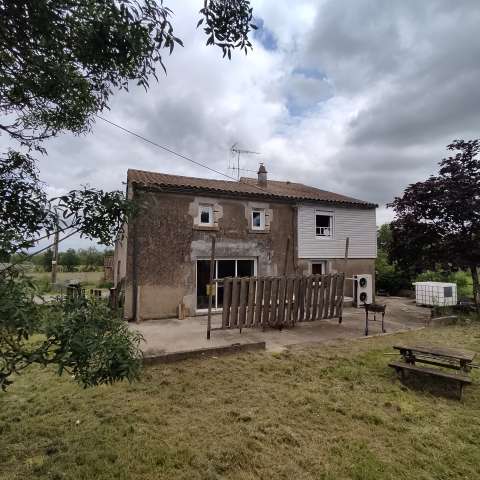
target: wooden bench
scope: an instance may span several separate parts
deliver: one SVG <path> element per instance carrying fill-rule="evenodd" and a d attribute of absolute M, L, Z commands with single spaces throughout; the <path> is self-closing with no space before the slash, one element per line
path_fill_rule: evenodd
<path fill-rule="evenodd" d="M 388 365 L 395 369 L 397 373 L 403 380 L 405 377 L 405 372 L 411 371 L 417 373 L 429 376 L 446 379 L 447 380 L 458 384 L 459 388 L 459 399 L 462 399 L 463 389 L 464 386 L 472 383 L 472 380 L 468 376 L 446 372 L 438 369 L 418 366 L 409 363 L 399 362 L 392 362 Z"/>

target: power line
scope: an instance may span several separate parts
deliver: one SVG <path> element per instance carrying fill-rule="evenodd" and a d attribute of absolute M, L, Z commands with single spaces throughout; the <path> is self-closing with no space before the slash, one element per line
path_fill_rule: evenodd
<path fill-rule="evenodd" d="M 187 156 L 177 152 L 169 148 L 154 141 L 149 139 L 142 135 L 132 131 L 120 125 L 101 116 L 96 113 L 96 117 L 113 126 L 125 132 L 159 148 L 171 154 L 188 161 L 196 165 L 200 166 L 225 177 L 236 182 L 244 183 L 244 184 L 258 189 L 266 193 L 271 193 L 263 188 L 253 183 L 244 182 L 234 177 L 217 170 Z"/>

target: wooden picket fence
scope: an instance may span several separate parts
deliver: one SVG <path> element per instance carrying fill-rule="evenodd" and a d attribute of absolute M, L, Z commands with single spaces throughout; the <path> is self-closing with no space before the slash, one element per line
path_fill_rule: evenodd
<path fill-rule="evenodd" d="M 344 294 L 344 273 L 326 275 L 298 276 L 263 277 L 227 278 L 217 281 L 223 283 L 223 307 L 221 327 L 214 329 L 222 329 L 260 327 L 264 329 L 268 327 L 276 328 L 293 327 L 297 322 L 312 321 L 324 318 L 338 318 L 341 323 Z"/>

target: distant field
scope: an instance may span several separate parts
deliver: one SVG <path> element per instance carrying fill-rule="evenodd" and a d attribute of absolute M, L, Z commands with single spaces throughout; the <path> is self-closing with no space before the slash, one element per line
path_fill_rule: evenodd
<path fill-rule="evenodd" d="M 94 285 L 103 279 L 104 273 L 96 271 L 98 272 L 61 272 L 57 273 L 57 283 L 64 283 L 70 280 L 77 280 L 83 284 L 90 285 Z M 46 281 L 50 281 L 51 277 L 51 273 L 45 272 L 34 272 L 27 275 L 34 280 Z"/>

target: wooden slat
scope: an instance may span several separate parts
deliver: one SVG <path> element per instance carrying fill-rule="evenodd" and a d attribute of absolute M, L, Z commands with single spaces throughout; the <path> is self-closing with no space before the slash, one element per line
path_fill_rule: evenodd
<path fill-rule="evenodd" d="M 286 288 L 286 277 L 282 276 L 279 280 L 278 295 L 278 299 L 277 318 L 276 325 L 280 326 L 284 324 L 285 314 L 285 310 Z"/>
<path fill-rule="evenodd" d="M 246 326 L 250 327 L 253 326 L 254 311 L 255 295 L 255 287 L 257 283 L 257 279 L 253 277 L 250 277 L 248 285 L 248 302 L 247 309 Z"/>
<path fill-rule="evenodd" d="M 272 278 L 266 278 L 264 283 L 263 302 L 262 325 L 263 329 L 267 328 L 269 323 L 270 307 L 270 303 L 272 283 Z"/>
<path fill-rule="evenodd" d="M 239 306 L 238 323 L 240 330 L 242 329 L 245 324 L 246 316 L 247 301 L 248 287 L 248 278 L 240 278 L 240 291 Z"/>
<path fill-rule="evenodd" d="M 263 307 L 262 303 L 263 297 L 263 290 L 265 279 L 259 277 L 256 282 L 256 294 L 254 312 L 254 326 L 260 326 L 262 321 L 262 311 Z"/>
<path fill-rule="evenodd" d="M 321 315 L 318 309 L 318 297 L 319 289 L 320 275 L 316 274 L 313 278 L 313 282 L 312 289 L 313 287 L 313 292 L 312 309 L 311 320 L 317 320 L 317 318 L 321 318 Z"/>
<path fill-rule="evenodd" d="M 332 285 L 331 290 L 330 303 L 329 318 L 332 318 L 334 314 L 336 301 L 337 289 L 337 282 L 338 276 L 339 275 L 335 274 L 332 279 Z"/>
<path fill-rule="evenodd" d="M 268 324 L 271 327 L 276 325 L 277 317 L 278 288 L 279 284 L 279 278 L 275 276 L 272 280 L 271 294 L 270 305 L 270 312 Z"/>
<path fill-rule="evenodd" d="M 239 278 L 232 278 L 232 296 L 230 320 L 230 327 L 236 327 L 238 323 L 238 315 L 239 293 Z"/>
<path fill-rule="evenodd" d="M 312 293 L 312 281 L 313 277 L 309 275 L 306 279 L 305 300 L 305 314 L 304 319 L 305 321 L 309 321 L 311 317 L 311 313 Z"/>
<path fill-rule="evenodd" d="M 285 323 L 288 327 L 295 323 L 292 318 L 292 314 L 295 310 L 294 297 L 294 285 L 297 278 L 287 277 L 286 296 L 286 310 Z"/>
<path fill-rule="evenodd" d="M 324 307 L 325 303 L 325 288 L 327 279 L 327 275 L 321 275 L 320 280 L 321 283 L 319 291 L 319 309 L 318 317 L 320 320 L 323 316 Z"/>
<path fill-rule="evenodd" d="M 306 287 L 307 281 L 306 283 L 306 278 L 302 276 L 300 280 L 299 289 L 299 313 L 297 319 L 298 323 L 304 321 L 305 315 L 305 301 Z"/>
<path fill-rule="evenodd" d="M 292 320 L 292 325 L 296 325 L 295 324 L 298 320 L 299 313 L 300 309 L 300 295 L 301 277 L 295 276 L 293 282 L 293 293 Z"/>
<path fill-rule="evenodd" d="M 325 297 L 324 307 L 323 318 L 327 318 L 328 317 L 329 309 L 330 289 L 331 283 L 331 278 L 332 276 L 330 274 L 326 276 Z"/>

